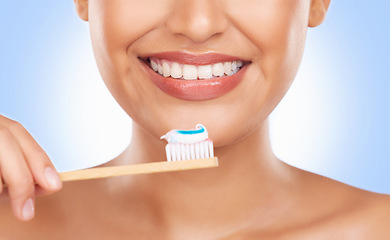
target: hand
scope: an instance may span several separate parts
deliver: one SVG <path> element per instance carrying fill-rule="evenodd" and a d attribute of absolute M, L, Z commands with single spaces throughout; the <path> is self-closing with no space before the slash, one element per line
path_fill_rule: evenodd
<path fill-rule="evenodd" d="M 0 115 L 0 181 L 0 196 L 4 197 L 8 195 L 10 199 L 13 212 L 16 217 L 23 221 L 31 220 L 34 216 L 34 200 L 36 195 L 46 195 L 62 189 L 62 183 L 56 170 L 47 155 L 39 145 L 22 125 L 17 122 Z M 6 188 L 3 183 L 7 184 Z"/>

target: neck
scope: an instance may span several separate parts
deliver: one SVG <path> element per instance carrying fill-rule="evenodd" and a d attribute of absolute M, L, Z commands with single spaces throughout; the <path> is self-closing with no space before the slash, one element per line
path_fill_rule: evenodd
<path fill-rule="evenodd" d="M 274 156 L 270 144 L 268 129 L 268 120 L 261 127 L 240 142 L 227 146 L 214 149 L 219 161 L 219 167 L 215 168 L 158 174 L 150 174 L 128 178 L 116 179 L 115 181 L 121 181 L 121 186 L 133 186 L 140 194 L 144 194 L 159 217 L 165 224 L 179 228 L 187 226 L 191 223 L 213 224 L 214 229 L 219 227 L 228 229 L 240 227 L 237 223 L 245 219 L 256 212 L 266 210 L 266 206 L 276 199 L 278 189 L 285 184 L 289 175 L 288 168 Z M 147 133 L 134 123 L 132 142 L 128 148 L 117 160 L 116 164 L 130 164 L 165 160 L 164 143 L 151 137 Z M 134 191 L 127 191 L 128 194 L 134 194 Z M 259 209 L 260 205 L 265 209 Z"/>

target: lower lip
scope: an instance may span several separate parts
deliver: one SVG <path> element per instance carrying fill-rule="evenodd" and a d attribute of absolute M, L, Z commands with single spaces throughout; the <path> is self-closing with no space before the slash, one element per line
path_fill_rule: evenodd
<path fill-rule="evenodd" d="M 231 76 L 219 77 L 211 79 L 205 80 L 186 80 L 171 78 L 172 77 L 166 78 L 161 76 L 151 69 L 145 62 L 141 61 L 146 68 L 148 74 L 155 85 L 161 90 L 165 93 L 173 97 L 184 100 L 193 101 L 197 101 L 208 100 L 220 97 L 226 94 L 233 89 L 241 82 L 244 77 L 248 65 L 243 66 L 239 71 Z"/>

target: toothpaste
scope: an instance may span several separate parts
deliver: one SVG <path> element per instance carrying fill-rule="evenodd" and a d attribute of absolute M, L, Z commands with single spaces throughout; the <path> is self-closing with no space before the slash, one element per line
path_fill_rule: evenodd
<path fill-rule="evenodd" d="M 169 143 L 175 143 L 192 144 L 202 142 L 208 139 L 208 133 L 205 127 L 201 124 L 197 124 L 195 129 L 187 130 L 180 130 L 174 129 L 170 131 L 161 137 L 161 139 L 165 139 Z"/>

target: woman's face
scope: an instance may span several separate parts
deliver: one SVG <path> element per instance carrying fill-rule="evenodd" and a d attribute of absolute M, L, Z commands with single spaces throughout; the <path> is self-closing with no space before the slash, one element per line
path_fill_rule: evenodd
<path fill-rule="evenodd" d="M 90 0 L 88 6 L 88 18 L 95 57 L 102 76 L 107 86 L 116 100 L 134 121 L 153 136 L 159 137 L 172 128 L 192 128 L 198 123 L 205 124 L 216 146 L 228 145 L 241 139 L 260 127 L 285 94 L 295 77 L 303 52 L 310 12 L 310 0 L 148 0 Z M 152 69 L 150 59 L 164 68 L 162 75 L 171 73 L 177 78 L 161 76 Z M 228 66 L 235 61 L 243 61 L 243 67 L 233 74 Z M 207 78 L 199 80 L 191 80 L 181 79 L 180 72 L 187 78 Z M 210 80 L 210 74 L 216 76 Z"/>

